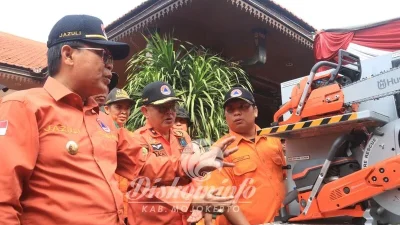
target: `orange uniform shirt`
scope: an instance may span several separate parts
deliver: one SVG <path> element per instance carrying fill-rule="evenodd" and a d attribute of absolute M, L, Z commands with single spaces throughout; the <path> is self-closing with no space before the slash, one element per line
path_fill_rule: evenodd
<path fill-rule="evenodd" d="M 228 157 L 226 161 L 235 163 L 235 166 L 231 168 L 225 168 L 211 172 L 209 179 L 204 181 L 202 185 L 209 186 L 219 187 L 220 194 L 225 195 L 233 194 L 236 198 L 238 205 L 250 224 L 262 224 L 272 222 L 282 204 L 284 198 L 285 192 L 284 180 L 285 176 L 282 166 L 286 164 L 281 144 L 279 139 L 265 136 L 257 136 L 253 142 L 232 131 L 224 137 L 231 135 L 237 136 L 235 142 L 230 145 L 227 149 L 238 146 L 239 150 Z M 225 225 L 229 223 L 223 215 L 218 215 L 214 224 L 219 225 Z M 236 210 L 233 206 L 232 210 Z"/>
<path fill-rule="evenodd" d="M 166 224 L 172 224 L 176 225 L 183 224 L 187 224 L 186 220 L 191 213 L 185 213 L 189 209 L 193 196 L 189 193 L 178 189 L 178 187 L 164 187 L 160 188 L 153 188 L 156 192 L 139 191 L 139 193 L 157 193 L 159 194 L 144 195 L 140 195 L 136 198 L 128 198 L 128 220 L 130 224 L 137 225 L 144 225 L 151 224 L 155 225 Z M 184 131 L 170 129 L 170 140 L 166 140 L 163 136 L 156 132 L 151 126 L 147 124 L 137 130 L 133 134 L 134 138 L 145 144 L 149 153 L 161 158 L 169 156 L 175 156 L 180 157 L 182 152 L 187 145 L 190 144 L 191 140 L 187 133 Z M 189 180 L 180 178 L 181 183 L 187 183 L 186 188 L 195 188 L 195 184 Z M 172 196 L 167 193 L 179 193 Z M 128 196 L 130 195 L 129 191 L 133 191 L 131 188 L 128 192 Z M 147 191 L 152 188 L 147 186 Z"/>
<path fill-rule="evenodd" d="M 122 195 L 118 188 L 114 175 L 115 173 L 131 179 L 141 175 L 149 177 L 162 177 L 165 182 L 172 181 L 177 176 L 185 176 L 178 158 L 172 158 L 159 159 L 151 154 L 145 155 L 141 152 L 142 147 L 131 138 L 129 132 L 125 129 L 118 130 L 112 126 L 112 121 L 105 121 L 99 118 L 99 109 L 96 102 L 91 97 L 84 106 L 82 99 L 53 78 L 49 76 L 43 88 L 37 88 L 13 93 L 3 98 L 0 107 L 0 166 L 0 224 L 15 225 L 44 224 L 48 225 L 65 224 L 83 225 L 92 224 L 99 224 L 110 225 L 123 224 L 123 216 Z"/>

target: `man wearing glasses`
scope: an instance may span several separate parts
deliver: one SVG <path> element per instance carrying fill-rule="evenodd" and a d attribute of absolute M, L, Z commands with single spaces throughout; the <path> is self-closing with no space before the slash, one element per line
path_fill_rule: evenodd
<path fill-rule="evenodd" d="M 283 168 L 286 164 L 280 139 L 256 134 L 260 127 L 254 122 L 258 114 L 258 110 L 252 93 L 246 89 L 241 87 L 234 87 L 226 93 L 224 102 L 225 116 L 227 124 L 229 128 L 229 133 L 224 138 L 228 136 L 235 136 L 236 140 L 232 143 L 230 147 L 236 146 L 240 149 L 228 157 L 227 161 L 236 163 L 234 168 L 225 168 L 211 172 L 210 178 L 203 183 L 207 186 L 224 187 L 235 187 L 237 191 L 252 187 L 254 191 L 253 195 L 235 193 L 235 199 L 241 211 L 250 224 L 260 224 L 269 223 L 273 221 L 283 201 L 285 193 L 284 179 L 285 175 Z M 240 213 L 231 209 L 225 211 L 224 215 L 217 216 L 215 223 L 217 225 L 228 225 L 230 220 L 233 224 L 248 224 L 240 220 Z M 211 224 L 211 214 L 205 216 L 206 225 Z M 232 221 L 240 221 L 235 223 Z"/>
<path fill-rule="evenodd" d="M 159 158 L 151 154 L 144 154 L 141 145 L 133 139 L 125 128 L 118 129 L 109 122 L 99 118 L 99 107 L 92 96 L 108 92 L 108 86 L 112 79 L 113 59 L 120 60 L 128 56 L 130 48 L 126 43 L 108 41 L 101 19 L 85 15 L 70 15 L 64 17 L 55 24 L 50 33 L 47 44 L 48 48 L 48 68 L 49 76 L 43 87 L 16 92 L 4 97 L 0 105 L 0 214 L 0 224 L 14 225 L 19 224 L 44 224 L 48 225 L 65 224 L 83 225 L 92 224 L 105 224 L 109 225 L 124 224 L 122 197 L 114 177 L 115 173 L 132 180 L 140 175 L 152 178 L 162 178 L 164 184 L 169 184 L 177 177 L 187 177 L 183 166 L 185 162 L 176 157 Z M 220 166 L 231 165 L 211 157 L 205 160 L 211 165 L 210 171 Z M 225 149 L 227 144 L 233 141 L 228 139 L 225 144 L 217 146 L 214 150 L 218 152 Z M 203 165 L 202 158 L 196 158 L 195 164 Z M 219 199 L 224 202 L 232 201 L 232 198 Z M 224 155 L 230 155 L 234 151 L 225 151 Z"/>
<path fill-rule="evenodd" d="M 191 140 L 186 131 L 174 129 L 174 126 L 180 99 L 176 97 L 173 89 L 168 83 L 157 81 L 149 84 L 144 87 L 142 94 L 142 104 L 141 111 L 146 120 L 146 124 L 133 133 L 134 138 L 146 148 L 149 154 L 153 154 L 159 158 L 164 158 L 170 156 L 175 156 L 180 157 L 183 151 L 189 150 L 192 151 L 190 144 Z M 149 186 L 145 179 L 141 178 L 133 181 L 139 185 L 128 191 L 128 196 L 140 196 L 134 198 L 128 199 L 129 204 L 128 209 L 128 220 L 130 224 L 140 225 L 155 224 L 169 224 L 184 225 L 193 222 L 192 219 L 197 220 L 201 218 L 189 218 L 190 209 L 195 203 L 208 204 L 213 204 L 216 199 L 206 199 L 204 193 L 190 194 L 179 189 L 184 186 L 176 187 L 163 187 L 157 189 L 158 193 L 153 192 L 151 195 L 146 194 L 148 189 L 156 190 L 154 186 Z M 194 191 L 196 187 L 193 180 L 183 178 L 182 183 L 190 191 Z M 140 189 L 140 185 L 147 190 Z"/>

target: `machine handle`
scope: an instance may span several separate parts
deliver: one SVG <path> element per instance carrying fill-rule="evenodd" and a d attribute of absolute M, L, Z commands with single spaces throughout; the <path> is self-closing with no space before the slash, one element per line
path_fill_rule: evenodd
<path fill-rule="evenodd" d="M 283 202 L 284 207 L 285 206 L 287 205 L 296 199 L 297 199 L 298 195 L 298 190 L 296 189 L 294 190 L 289 192 L 286 196 Z"/>
<path fill-rule="evenodd" d="M 357 67 L 357 71 L 361 76 L 361 66 L 360 59 L 358 56 L 346 51 L 342 49 L 340 49 L 338 53 L 338 65 L 336 68 L 332 73 L 330 78 L 327 83 L 328 84 L 333 82 L 336 78 L 340 70 L 344 65 L 343 66 L 344 63 L 353 65 Z M 355 81 L 351 78 L 353 77 L 348 77 L 353 81 Z M 343 75 L 346 76 L 346 74 Z"/>
<path fill-rule="evenodd" d="M 308 75 L 308 77 L 306 85 L 304 89 L 299 103 L 295 113 L 297 114 L 295 115 L 300 115 L 302 110 L 303 109 L 305 100 L 308 92 L 314 79 L 316 72 L 320 67 L 325 66 L 336 68 L 338 65 L 335 63 L 334 63 L 327 61 L 321 61 L 317 63 L 312 67 L 309 77 Z"/>
<path fill-rule="evenodd" d="M 294 216 L 289 215 L 287 210 L 286 207 L 287 205 L 298 198 L 298 191 L 295 189 L 287 194 L 282 204 L 283 206 L 279 211 L 279 216 L 275 217 L 275 219 L 273 220 L 277 221 L 284 222 L 284 223 L 289 221 L 290 218 Z"/>
<path fill-rule="evenodd" d="M 348 134 L 344 134 L 340 136 L 335 140 L 330 149 L 327 158 L 327 160 L 332 161 L 335 157 L 338 149 L 346 142 L 352 139 L 353 136 Z"/>
<path fill-rule="evenodd" d="M 291 105 L 289 100 L 288 102 L 287 102 L 280 108 L 279 109 L 274 115 L 274 122 L 270 124 L 273 126 L 277 126 L 278 124 L 279 118 L 282 116 L 291 109 Z"/>

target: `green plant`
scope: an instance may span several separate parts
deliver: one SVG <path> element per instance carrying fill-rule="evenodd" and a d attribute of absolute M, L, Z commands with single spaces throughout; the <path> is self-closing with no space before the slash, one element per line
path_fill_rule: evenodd
<path fill-rule="evenodd" d="M 220 55 L 212 53 L 201 46 L 195 46 L 188 42 L 183 43 L 166 35 L 162 38 L 159 34 L 155 34 L 146 39 L 148 44 L 146 48 L 136 54 L 127 63 L 128 81 L 124 88 L 136 101 L 135 105 L 127 124 L 128 129 L 134 130 L 144 125 L 144 119 L 140 111 L 140 97 L 142 89 L 149 83 L 155 81 L 164 81 L 170 84 L 174 88 L 175 92 L 183 101 L 182 106 L 186 108 L 189 112 L 193 126 L 189 130 L 190 136 L 194 139 L 203 138 L 215 141 L 227 132 L 227 128 L 224 117 L 223 104 L 224 95 L 229 89 L 235 85 L 243 86 L 252 90 L 247 74 L 237 64 L 224 59 Z"/>

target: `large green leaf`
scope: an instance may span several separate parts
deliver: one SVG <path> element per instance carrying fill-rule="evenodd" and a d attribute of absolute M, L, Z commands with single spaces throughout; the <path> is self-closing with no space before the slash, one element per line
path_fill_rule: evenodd
<path fill-rule="evenodd" d="M 174 89 L 176 93 L 183 101 L 182 106 L 187 109 L 194 126 L 189 129 L 189 133 L 193 139 L 204 138 L 215 141 L 228 131 L 225 123 L 224 112 L 222 107 L 225 93 L 235 85 L 240 85 L 252 90 L 251 84 L 247 75 L 238 65 L 223 58 L 219 55 L 213 53 L 201 46 L 195 46 L 189 42 L 182 42 L 174 38 L 170 35 L 166 35 L 162 37 L 157 33 L 149 37 L 145 37 L 147 44 L 146 48 L 132 56 L 127 65 L 128 78 L 127 83 L 124 88 L 136 102 L 133 109 L 127 124 L 128 129 L 134 130 L 144 125 L 144 119 L 140 109 L 140 100 L 141 92 L 145 85 L 151 82 L 158 81 L 164 81 L 169 83 Z"/>

